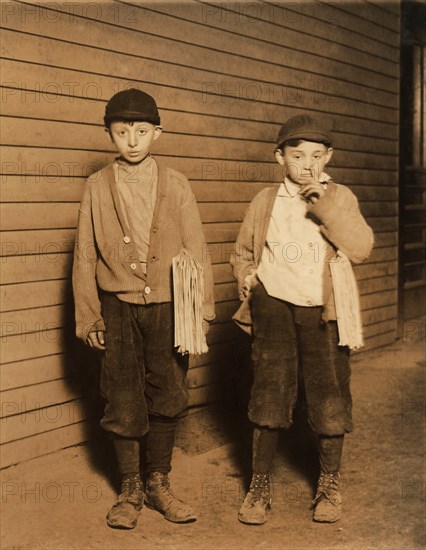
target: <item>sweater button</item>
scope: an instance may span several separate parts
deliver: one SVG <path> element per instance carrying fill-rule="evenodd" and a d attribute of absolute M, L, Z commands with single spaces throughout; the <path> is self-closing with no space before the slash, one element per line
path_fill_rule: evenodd
<path fill-rule="evenodd" d="M 158 229 L 159 228 L 155 227 L 152 229 L 153 233 L 156 233 Z"/>
<path fill-rule="evenodd" d="M 123 239 L 124 243 L 129 244 L 131 241 L 130 237 L 126 236 L 124 236 Z"/>
<path fill-rule="evenodd" d="M 131 269 L 134 270 L 135 270 L 137 266 L 136 263 L 131 263 L 130 266 Z"/>
<path fill-rule="evenodd" d="M 144 290 L 145 294 L 149 295 L 151 292 L 151 288 L 148 286 L 146 286 Z"/>

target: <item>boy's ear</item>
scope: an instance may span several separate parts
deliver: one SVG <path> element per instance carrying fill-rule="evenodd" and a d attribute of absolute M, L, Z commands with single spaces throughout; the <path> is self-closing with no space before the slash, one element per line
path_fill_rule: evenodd
<path fill-rule="evenodd" d="M 330 160 L 332 156 L 334 151 L 332 147 L 329 147 L 326 154 L 326 160 L 325 164 L 327 164 Z"/>
<path fill-rule="evenodd" d="M 162 126 L 156 126 L 155 129 L 154 137 L 154 141 L 158 139 L 159 138 L 161 134 L 163 129 Z"/>
<path fill-rule="evenodd" d="M 275 158 L 278 163 L 283 166 L 285 163 L 283 156 L 283 152 L 280 148 L 276 148 L 274 154 L 275 154 Z"/>
<path fill-rule="evenodd" d="M 109 136 L 112 142 L 114 142 L 113 139 L 112 135 L 111 130 L 109 127 L 105 127 L 104 130 L 107 134 L 108 133 Z"/>

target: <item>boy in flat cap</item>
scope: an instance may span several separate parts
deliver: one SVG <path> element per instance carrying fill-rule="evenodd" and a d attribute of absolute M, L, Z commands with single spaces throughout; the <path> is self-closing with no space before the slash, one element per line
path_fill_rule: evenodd
<path fill-rule="evenodd" d="M 152 146 L 161 134 L 160 118 L 154 98 L 142 91 L 132 88 L 115 94 L 107 103 L 104 120 L 107 131 L 119 154 L 113 163 L 89 177 L 80 208 L 73 269 L 73 283 L 76 313 L 76 331 L 79 338 L 102 353 L 101 389 L 106 405 L 101 424 L 105 430 L 112 432 L 115 451 L 122 482 L 120 496 L 106 517 L 109 527 L 128 529 L 135 528 L 144 500 L 149 507 L 157 509 L 170 521 L 180 523 L 194 521 L 196 517 L 192 509 L 173 495 L 169 481 L 177 418 L 187 405 L 186 375 L 188 366 L 188 355 L 179 355 L 174 348 L 174 317 L 172 291 L 172 260 L 184 247 L 203 268 L 204 296 L 202 311 L 206 328 L 214 315 L 212 271 L 205 249 L 201 220 L 193 193 L 185 176 L 169 168 L 149 154 Z M 144 438 L 146 483 L 145 492 L 140 475 L 140 444 Z"/>
<path fill-rule="evenodd" d="M 284 170 L 284 181 L 279 186 L 262 190 L 250 204 L 237 239 L 236 251 L 231 260 L 243 303 L 234 317 L 238 324 L 252 334 L 253 381 L 249 404 L 249 418 L 254 425 L 252 453 L 252 478 L 250 488 L 239 512 L 239 521 L 250 524 L 263 524 L 267 519 L 266 510 L 271 504 L 270 475 L 280 428 L 288 428 L 292 423 L 292 416 L 299 388 L 303 390 L 306 402 L 309 426 L 318 435 L 320 472 L 314 506 L 314 522 L 335 522 L 341 517 L 341 500 L 338 483 L 344 433 L 352 431 L 349 349 L 363 345 L 357 289 L 350 262 L 359 263 L 367 258 L 373 247 L 373 234 L 360 212 L 356 198 L 347 187 L 333 182 L 323 170 L 333 154 L 331 131 L 325 120 L 309 115 L 299 115 L 289 119 L 280 129 L 275 157 Z"/>

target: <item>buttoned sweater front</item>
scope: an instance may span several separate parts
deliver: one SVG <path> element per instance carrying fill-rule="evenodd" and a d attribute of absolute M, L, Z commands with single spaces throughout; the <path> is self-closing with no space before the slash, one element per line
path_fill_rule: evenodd
<path fill-rule="evenodd" d="M 209 321 L 215 317 L 212 272 L 203 234 L 200 216 L 193 192 L 186 177 L 180 173 L 156 161 L 158 166 L 158 179 L 155 204 L 149 238 L 146 275 L 143 270 L 133 232 L 123 212 L 114 175 L 113 165 L 109 165 L 89 177 L 80 207 L 73 266 L 73 289 L 74 293 L 77 336 L 85 340 L 90 331 L 105 329 L 100 307 L 99 290 L 116 294 L 121 299 L 144 305 L 172 301 L 172 259 L 185 247 L 203 267 L 204 292 L 203 317 Z M 137 299 L 128 300 L 125 295 L 131 295 Z"/>
<path fill-rule="evenodd" d="M 116 184 L 120 201 L 120 205 L 127 225 L 132 229 L 138 251 L 139 259 L 142 265 L 142 270 L 146 273 L 147 260 L 149 247 L 150 233 L 155 205 L 157 192 L 158 170 L 156 162 L 152 156 L 148 155 L 143 161 L 134 165 L 127 162 L 121 159 L 117 159 L 113 166 Z"/>

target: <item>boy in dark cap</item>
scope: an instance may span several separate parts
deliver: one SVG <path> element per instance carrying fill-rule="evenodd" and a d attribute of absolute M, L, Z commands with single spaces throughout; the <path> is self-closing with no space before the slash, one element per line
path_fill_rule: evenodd
<path fill-rule="evenodd" d="M 188 355 L 179 355 L 174 348 L 174 323 L 172 289 L 172 260 L 184 247 L 203 268 L 204 293 L 203 312 L 206 332 L 210 320 L 214 318 L 213 284 L 211 266 L 206 254 L 201 221 L 194 195 L 185 176 L 169 168 L 149 154 L 152 146 L 161 134 L 160 118 L 154 98 L 142 91 L 132 88 L 115 94 L 107 104 L 104 121 L 107 131 L 119 154 L 113 163 L 89 177 L 80 208 L 73 271 L 77 337 L 102 353 L 101 390 L 106 402 L 101 425 L 113 434 L 115 451 L 122 482 L 120 496 L 106 517 L 109 527 L 130 529 L 135 527 L 143 502 L 161 512 L 170 521 L 180 523 L 194 521 L 196 517 L 192 509 L 173 495 L 169 481 L 177 418 L 187 405 L 186 375 L 188 366 Z M 140 445 L 143 437 L 145 446 L 146 495 L 140 475 Z"/>
<path fill-rule="evenodd" d="M 239 521 L 250 524 L 261 524 L 266 522 L 266 509 L 271 505 L 270 476 L 279 430 L 290 426 L 299 386 L 304 390 L 309 426 L 318 435 L 320 472 L 314 506 L 313 521 L 334 522 L 341 517 L 341 501 L 338 484 L 344 433 L 352 431 L 349 349 L 361 346 L 362 342 L 358 296 L 350 262 L 359 263 L 367 258 L 373 247 L 373 233 L 360 213 L 356 197 L 347 187 L 334 183 L 323 170 L 333 154 L 331 130 L 326 120 L 308 115 L 299 115 L 289 119 L 280 129 L 275 157 L 284 170 L 284 182 L 277 187 L 263 189 L 250 204 L 237 239 L 236 251 L 231 260 L 243 303 L 234 318 L 241 327 L 252 334 L 253 381 L 249 405 L 249 418 L 254 424 L 251 486 L 239 512 Z"/>

